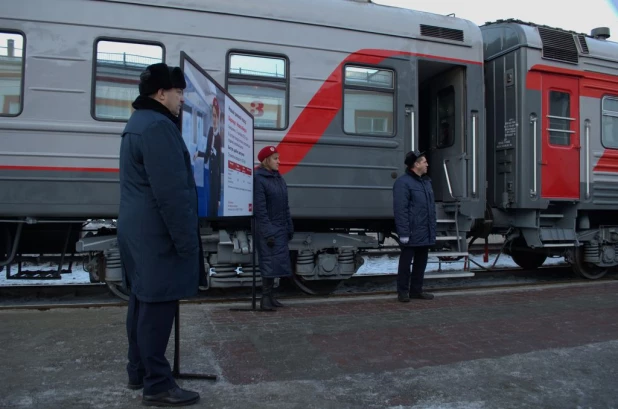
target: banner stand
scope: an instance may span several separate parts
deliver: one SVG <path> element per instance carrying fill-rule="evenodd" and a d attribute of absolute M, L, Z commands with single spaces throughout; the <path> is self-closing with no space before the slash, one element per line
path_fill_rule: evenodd
<path fill-rule="evenodd" d="M 230 311 L 270 312 L 276 312 L 276 309 L 268 310 L 263 310 L 256 307 L 256 271 L 257 267 L 256 258 L 256 238 L 255 231 L 256 233 L 255 223 L 255 215 L 251 219 L 251 235 L 253 244 L 252 249 L 252 275 L 253 279 L 252 284 L 252 304 L 251 308 L 230 308 Z"/>
<path fill-rule="evenodd" d="M 180 301 L 177 307 L 174 323 L 175 329 L 174 352 L 174 361 L 172 373 L 176 379 L 193 379 L 216 380 L 217 376 L 213 374 L 203 374 L 181 373 L 180 370 L 180 350 L 179 346 L 180 342 L 180 323 L 179 325 L 180 317 Z"/>

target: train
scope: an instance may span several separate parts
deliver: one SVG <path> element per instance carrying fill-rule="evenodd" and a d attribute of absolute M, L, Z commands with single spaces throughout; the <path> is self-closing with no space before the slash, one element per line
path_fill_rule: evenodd
<path fill-rule="evenodd" d="M 183 51 L 253 115 L 255 151 L 275 144 L 281 156 L 281 172 L 287 183 L 295 234 L 290 243 L 294 282 L 309 293 L 327 292 L 360 269 L 365 252 L 383 248 L 388 241 L 397 241 L 393 218 L 392 185 L 404 171 L 403 157 L 410 149 L 426 152 L 436 201 L 437 242 L 430 255 L 447 261 L 467 258 L 470 243 L 496 233 L 504 237 L 503 249 L 521 268 L 536 269 L 549 257 L 564 257 L 581 276 L 596 280 L 618 266 L 618 44 L 609 40 L 610 30 L 601 26 L 586 34 L 509 18 L 480 26 L 461 18 L 375 4 L 368 0 L 315 0 L 311 2 L 219 0 L 52 0 L 8 0 L 3 5 L 0 28 L 0 247 L 5 256 L 0 265 L 9 266 L 27 254 L 83 255 L 92 281 L 104 283 L 122 297 L 121 266 L 114 225 L 119 205 L 118 166 L 120 136 L 138 92 L 139 73 L 156 61 L 177 66 Z M 208 289 L 251 285 L 254 274 L 251 227 L 223 216 L 200 220 Z M 183 121 L 202 124 L 209 119 L 183 112 Z M 92 220 L 112 220 L 111 224 L 93 227 Z"/>

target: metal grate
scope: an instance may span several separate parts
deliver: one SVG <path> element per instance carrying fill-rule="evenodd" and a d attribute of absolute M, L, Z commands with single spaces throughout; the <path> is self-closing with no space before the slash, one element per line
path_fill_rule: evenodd
<path fill-rule="evenodd" d="M 589 54 L 589 51 L 586 40 L 586 36 L 582 34 L 579 34 L 577 35 L 581 48 L 583 54 Z"/>
<path fill-rule="evenodd" d="M 543 46 L 542 57 L 548 59 L 577 64 L 579 53 L 575 43 L 574 37 L 572 33 L 542 27 L 538 27 L 539 34 L 540 34 Z"/>
<path fill-rule="evenodd" d="M 455 41 L 464 42 L 464 34 L 462 30 L 448 28 L 436 26 L 425 25 L 421 24 L 420 29 L 421 35 L 425 36 L 445 39 Z"/>

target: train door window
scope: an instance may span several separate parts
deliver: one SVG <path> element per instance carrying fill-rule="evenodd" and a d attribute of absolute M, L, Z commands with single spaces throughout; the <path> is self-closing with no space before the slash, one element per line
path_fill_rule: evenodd
<path fill-rule="evenodd" d="M 107 40 L 98 40 L 95 45 L 95 75 L 92 106 L 92 114 L 95 119 L 107 121 L 127 121 L 133 111 L 132 103 L 139 94 L 138 86 L 140 75 L 148 65 L 164 62 L 164 48 L 158 44 L 149 44 L 134 42 Z"/>
<path fill-rule="evenodd" d="M 253 55 L 242 53 L 230 53 L 228 58 L 227 87 L 228 92 L 246 108 L 254 117 L 254 128 L 261 129 L 282 130 L 287 128 L 288 114 L 288 90 L 289 84 L 287 59 L 283 57 L 266 55 Z"/>
<path fill-rule="evenodd" d="M 22 110 L 23 92 L 24 58 L 24 39 L 23 35 L 17 33 L 5 32 L 0 31 L 0 116 L 16 116 L 20 114 Z"/>
<path fill-rule="evenodd" d="M 618 97 L 604 97 L 602 101 L 602 110 L 603 114 L 602 123 L 602 143 L 605 148 L 618 149 Z"/>
<path fill-rule="evenodd" d="M 455 91 L 453 86 L 449 86 L 439 91 L 437 95 L 437 102 L 438 136 L 436 145 L 438 149 L 450 147 L 455 143 Z"/>
<path fill-rule="evenodd" d="M 547 116 L 549 120 L 549 143 L 553 145 L 566 146 L 571 145 L 571 134 L 575 132 L 571 128 L 571 122 L 575 120 L 570 116 L 570 94 L 563 92 L 551 90 L 549 93 L 549 115 Z"/>
<path fill-rule="evenodd" d="M 394 132 L 394 125 L 395 75 L 393 70 L 355 66 L 345 66 L 345 78 L 343 112 L 344 132 L 351 134 L 375 135 L 384 136 L 392 136 Z"/>

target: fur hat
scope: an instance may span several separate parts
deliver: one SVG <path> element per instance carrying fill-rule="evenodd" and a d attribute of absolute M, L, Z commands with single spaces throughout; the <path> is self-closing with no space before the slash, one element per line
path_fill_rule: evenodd
<path fill-rule="evenodd" d="M 262 163 L 265 159 L 274 154 L 278 152 L 275 146 L 267 146 L 260 150 L 258 154 L 258 161 Z"/>
<path fill-rule="evenodd" d="M 167 90 L 173 88 L 186 89 L 186 84 L 183 72 L 179 67 L 169 67 L 164 63 L 159 63 L 148 66 L 140 75 L 139 91 L 140 95 L 145 95 L 147 96 L 156 93 L 159 89 L 163 89 Z"/>
<path fill-rule="evenodd" d="M 404 163 L 408 168 L 413 166 L 413 165 L 417 160 L 423 156 L 424 156 L 424 152 L 420 152 L 415 150 L 416 151 L 411 151 L 406 154 Z"/>

